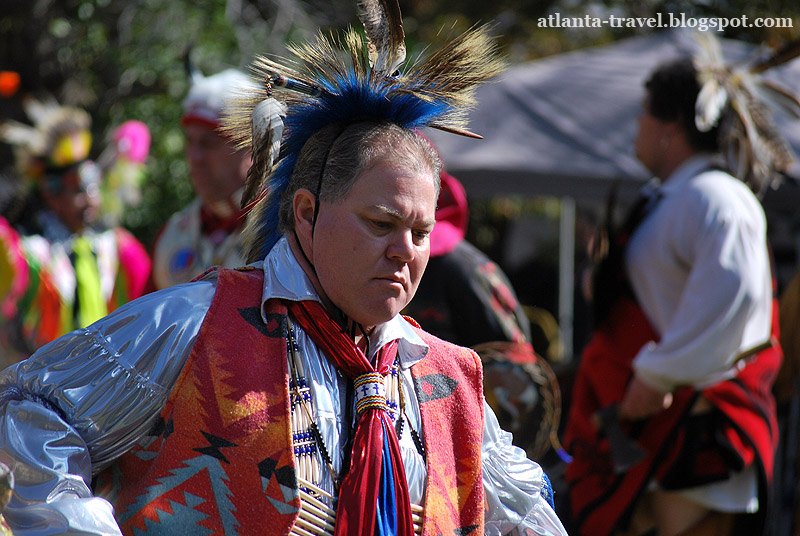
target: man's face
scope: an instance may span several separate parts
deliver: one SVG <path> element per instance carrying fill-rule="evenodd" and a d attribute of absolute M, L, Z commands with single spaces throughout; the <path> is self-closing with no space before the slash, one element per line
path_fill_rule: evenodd
<path fill-rule="evenodd" d="M 313 241 L 312 261 L 321 285 L 331 301 L 353 320 L 368 328 L 390 320 L 404 308 L 416 291 L 429 257 L 429 235 L 434 225 L 436 195 L 431 171 L 415 172 L 383 159 L 379 159 L 361 173 L 348 194 L 342 201 L 321 203 Z"/>
<path fill-rule="evenodd" d="M 41 179 L 40 190 L 42 198 L 47 206 L 72 233 L 79 233 L 94 220 L 98 212 L 100 200 L 99 185 L 99 172 L 93 163 L 87 162 L 79 166 L 73 167 L 59 175 L 46 176 Z"/>
<path fill-rule="evenodd" d="M 658 119 L 651 114 L 649 110 L 649 99 L 645 98 L 642 104 L 642 109 L 639 116 L 638 123 L 638 130 L 635 145 L 635 152 L 637 157 L 646 168 L 657 176 L 659 175 L 663 153 L 667 148 L 664 141 L 665 139 L 664 122 Z"/>
<path fill-rule="evenodd" d="M 183 126 L 186 138 L 185 154 L 190 168 L 191 178 L 196 194 L 207 204 L 228 199 L 234 193 L 244 185 L 250 161 L 249 151 L 235 151 L 230 141 L 223 137 L 214 129 L 207 125 L 199 123 L 189 123 Z"/>

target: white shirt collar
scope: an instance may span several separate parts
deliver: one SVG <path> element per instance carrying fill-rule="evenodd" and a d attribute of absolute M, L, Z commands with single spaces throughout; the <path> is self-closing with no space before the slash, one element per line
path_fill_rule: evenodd
<path fill-rule="evenodd" d="M 675 169 L 668 179 L 663 181 L 659 189 L 662 193 L 670 193 L 682 189 L 688 181 L 703 171 L 714 167 L 714 155 L 707 153 L 702 153 L 693 156 L 685 161 Z"/>
<path fill-rule="evenodd" d="M 268 299 L 276 298 L 293 301 L 310 300 L 321 302 L 311 282 L 294 256 L 287 239 L 281 237 L 261 264 L 264 272 L 264 285 L 262 295 L 262 318 L 266 323 L 264 305 Z M 401 367 L 406 368 L 411 366 L 423 358 L 427 353 L 429 348 L 406 320 L 397 315 L 389 321 L 376 326 L 369 338 L 370 347 L 373 354 L 385 344 L 393 340 L 398 339 L 398 357 Z"/>

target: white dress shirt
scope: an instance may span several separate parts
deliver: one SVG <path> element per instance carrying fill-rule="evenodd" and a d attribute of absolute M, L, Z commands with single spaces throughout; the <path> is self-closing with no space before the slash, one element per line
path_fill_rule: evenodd
<path fill-rule="evenodd" d="M 770 335 L 772 304 L 771 268 L 766 240 L 766 221 L 761 204 L 745 184 L 724 172 L 712 169 L 710 159 L 700 155 L 684 163 L 655 191 L 658 198 L 652 210 L 633 234 L 626 255 L 626 268 L 636 297 L 660 338 L 660 342 L 647 344 L 634 359 L 635 374 L 652 387 L 669 393 L 683 384 L 702 388 L 734 376 L 737 372 L 735 360 L 739 354 L 768 340 Z"/>
<path fill-rule="evenodd" d="M 655 190 L 651 211 L 633 234 L 626 253 L 626 269 L 637 299 L 660 338 L 659 342 L 650 342 L 641 349 L 633 363 L 636 376 L 652 387 L 666 393 L 686 384 L 701 389 L 735 376 L 742 363 L 736 356 L 770 339 L 772 307 L 772 286 L 770 260 L 766 239 L 766 219 L 759 201 L 744 183 L 722 171 L 715 169 L 709 156 L 699 155 L 685 162 Z M 682 491 L 683 495 L 711 508 L 724 511 L 755 511 L 758 507 L 755 469 L 751 466 L 726 481 Z"/>

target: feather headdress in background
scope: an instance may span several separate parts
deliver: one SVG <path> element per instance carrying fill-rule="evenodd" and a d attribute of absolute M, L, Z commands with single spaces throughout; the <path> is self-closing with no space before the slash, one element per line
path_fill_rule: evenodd
<path fill-rule="evenodd" d="M 720 125 L 720 140 L 722 152 L 732 173 L 748 184 L 759 197 L 771 186 L 777 186 L 781 178 L 781 173 L 786 171 L 794 159 L 790 149 L 779 133 L 772 120 L 772 113 L 786 114 L 796 119 L 800 117 L 800 100 L 793 94 L 761 76 L 766 70 L 785 63 L 800 55 L 800 41 L 795 41 L 771 54 L 767 58 L 736 65 L 725 64 L 720 44 L 712 32 L 701 32 L 696 35 L 698 50 L 694 57 L 700 89 L 696 103 L 695 123 L 700 131 L 707 132 L 716 125 Z"/>
<path fill-rule="evenodd" d="M 0 124 L 0 140 L 13 145 L 15 149 L 17 165 L 22 176 L 37 181 L 46 170 L 65 168 L 82 161 L 88 158 L 92 140 L 90 132 L 91 122 L 89 114 L 84 110 L 67 106 L 62 106 L 52 99 L 41 101 L 28 97 L 23 103 L 26 113 L 32 122 L 32 126 L 11 120 Z"/>
<path fill-rule="evenodd" d="M 283 62 L 265 57 L 258 57 L 252 69 L 265 83 L 263 88 L 232 106 L 225 121 L 225 128 L 241 146 L 252 146 L 253 162 L 242 205 L 255 204 L 248 220 L 245 239 L 249 261 L 264 258 L 278 239 L 278 209 L 281 196 L 287 187 L 301 149 L 310 137 L 324 127 L 337 123 L 346 124 L 364 120 L 375 120 L 393 122 L 409 129 L 431 127 L 467 136 L 480 137 L 466 130 L 466 111 L 474 102 L 473 92 L 478 85 L 500 73 L 506 67 L 486 26 L 471 29 L 425 59 L 416 62 L 401 73 L 398 68 L 405 60 L 406 53 L 401 16 L 397 0 L 358 0 L 359 16 L 365 28 L 366 39 L 352 28 L 338 37 L 319 34 L 314 42 L 289 47 L 294 59 Z M 279 158 L 274 136 L 266 130 L 278 120 L 279 108 L 269 103 L 277 98 L 286 104 Z"/>

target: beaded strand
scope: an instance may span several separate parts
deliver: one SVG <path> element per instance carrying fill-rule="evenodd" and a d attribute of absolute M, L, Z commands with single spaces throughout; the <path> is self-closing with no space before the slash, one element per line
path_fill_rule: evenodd
<path fill-rule="evenodd" d="M 306 378 L 304 365 L 300 355 L 300 349 L 296 339 L 295 329 L 290 320 L 287 340 L 290 375 L 289 379 L 292 439 L 299 479 L 319 485 L 321 477 L 320 456 L 330 472 L 334 484 L 338 492 L 339 478 L 333 466 L 331 457 L 314 417 L 314 409 L 313 394 Z M 397 359 L 382 380 L 386 395 L 384 404 L 382 400 L 368 401 L 359 411 L 375 405 L 387 411 L 390 419 L 394 422 L 398 437 L 402 436 L 405 421 L 409 421 L 409 432 L 419 454 L 425 459 L 425 449 L 418 433 L 410 424 L 405 407 L 405 393 Z M 304 488 L 303 491 L 314 495 L 314 490 Z M 377 377 L 368 380 L 378 381 Z"/>

